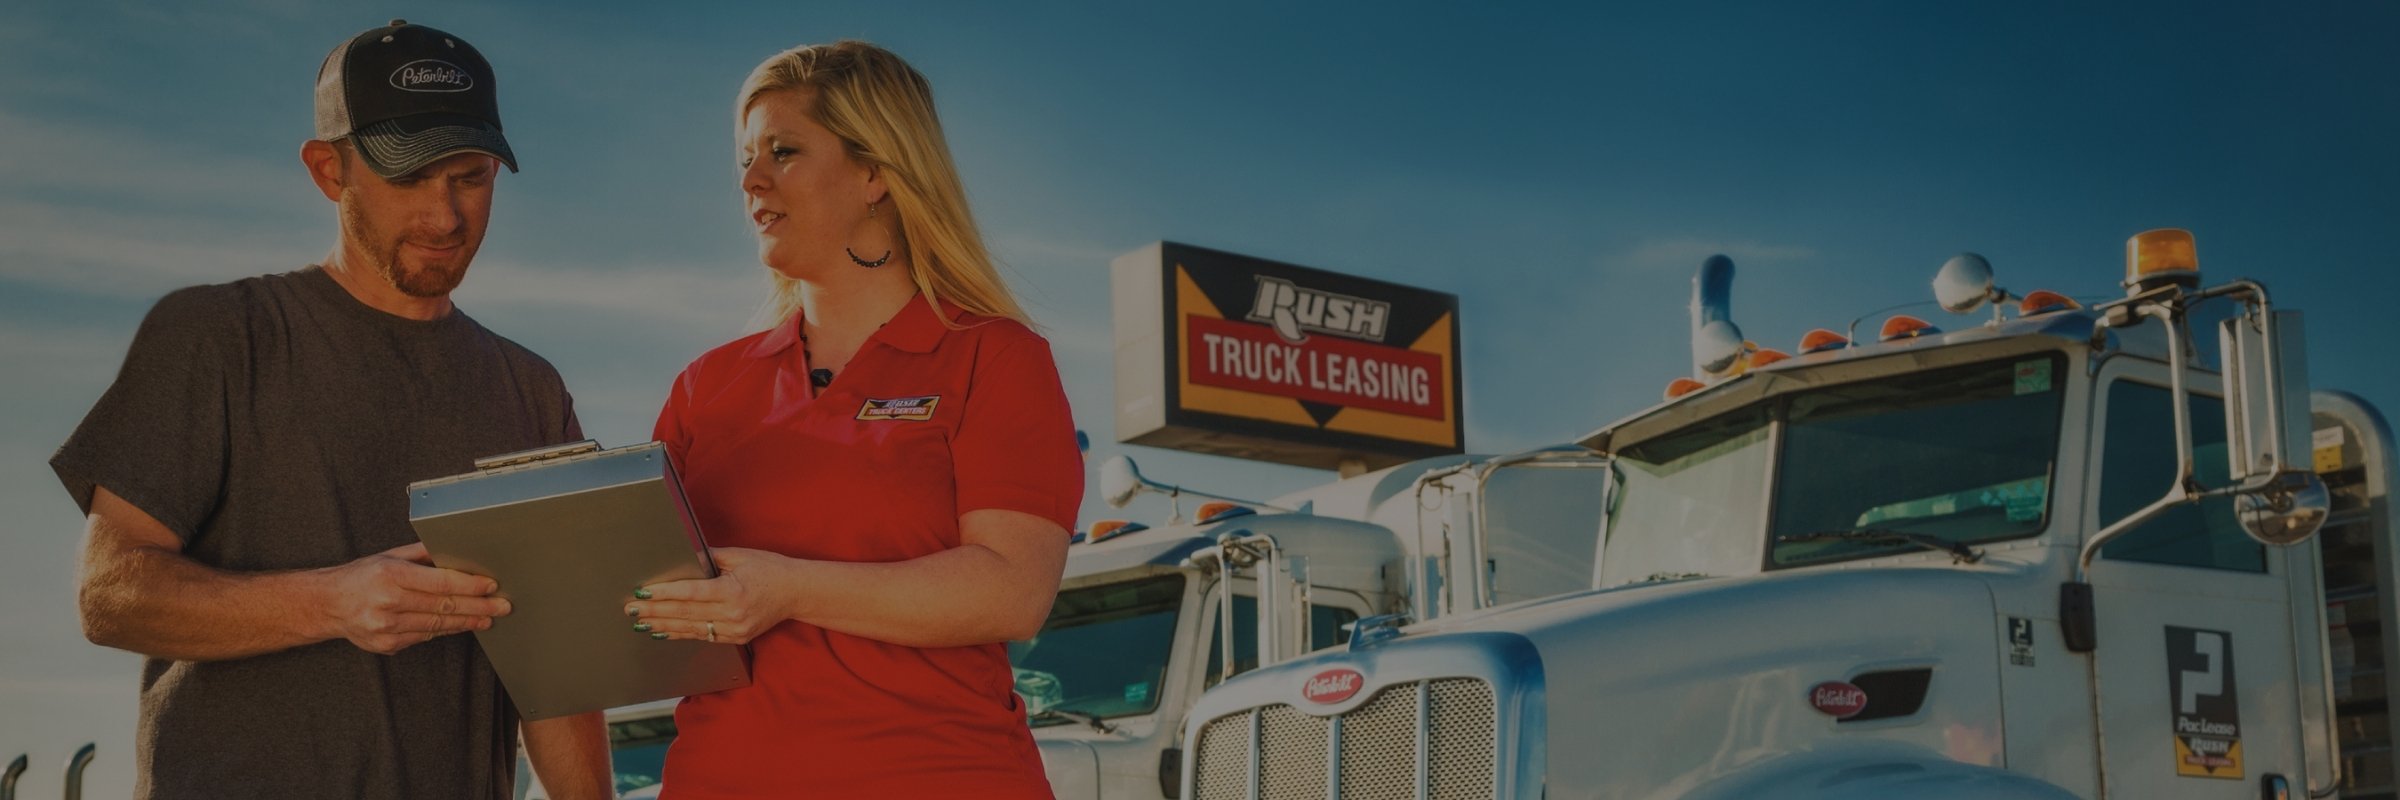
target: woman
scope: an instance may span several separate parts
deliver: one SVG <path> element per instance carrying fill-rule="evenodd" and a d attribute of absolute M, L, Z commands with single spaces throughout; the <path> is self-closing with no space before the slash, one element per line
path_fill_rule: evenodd
<path fill-rule="evenodd" d="M 679 376 L 657 424 L 721 575 L 641 588 L 626 608 L 638 633 L 752 645 L 752 686 L 683 700 L 664 772 L 668 797 L 1050 797 L 1002 643 L 1032 637 L 1045 619 L 1060 576 L 1082 481 L 1069 412 L 1046 341 L 1032 332 L 993 268 L 972 222 L 923 78 L 889 51 L 848 41 L 786 51 L 759 65 L 738 93 L 736 154 L 742 192 L 776 290 L 764 313 L 771 327 L 703 354 Z"/>

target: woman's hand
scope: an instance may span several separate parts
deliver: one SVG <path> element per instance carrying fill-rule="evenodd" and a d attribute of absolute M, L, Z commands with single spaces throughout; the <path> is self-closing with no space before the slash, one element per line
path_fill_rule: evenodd
<path fill-rule="evenodd" d="M 795 586 L 789 576 L 797 560 L 767 551 L 738 548 L 711 548 L 710 554 L 720 573 L 714 579 L 677 581 L 650 585 L 636 591 L 634 601 L 625 605 L 625 612 L 635 620 L 634 629 L 657 639 L 688 639 L 745 645 L 782 622 L 793 618 L 792 598 Z"/>

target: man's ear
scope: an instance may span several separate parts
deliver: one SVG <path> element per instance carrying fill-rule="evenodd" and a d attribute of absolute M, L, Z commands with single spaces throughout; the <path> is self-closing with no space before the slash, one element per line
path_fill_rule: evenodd
<path fill-rule="evenodd" d="M 346 155 L 341 149 L 328 141 L 310 140 L 303 144 L 299 155 L 310 176 L 327 200 L 338 202 L 343 187 L 344 161 Z"/>

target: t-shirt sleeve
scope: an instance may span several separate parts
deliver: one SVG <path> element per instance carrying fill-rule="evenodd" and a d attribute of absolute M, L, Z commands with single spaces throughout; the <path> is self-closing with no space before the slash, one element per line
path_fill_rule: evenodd
<path fill-rule="evenodd" d="M 118 376 L 49 462 L 80 509 L 89 514 L 96 487 L 103 486 L 165 525 L 188 544 L 217 509 L 223 489 L 228 451 L 227 395 L 239 362 L 232 355 L 246 351 L 238 299 L 225 287 L 199 287 L 170 294 L 153 307 L 137 331 Z"/>
<path fill-rule="evenodd" d="M 1083 489 L 1081 456 L 1076 446 L 1071 412 L 1046 340 L 1028 337 L 1000 345 L 992 356 L 976 365 L 952 445 L 958 510 L 1005 509 L 1031 513 L 1073 530 Z"/>
<path fill-rule="evenodd" d="M 572 395 L 565 390 L 562 380 L 560 395 L 564 411 L 563 430 L 558 442 L 563 443 L 580 441 L 586 438 L 578 414 L 575 410 Z"/>

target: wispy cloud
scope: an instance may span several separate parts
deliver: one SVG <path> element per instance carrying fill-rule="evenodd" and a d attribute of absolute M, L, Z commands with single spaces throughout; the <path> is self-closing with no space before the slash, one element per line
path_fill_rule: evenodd
<path fill-rule="evenodd" d="M 1602 266 L 1648 271 L 1693 269 L 1711 255 L 1723 254 L 1733 258 L 1737 263 L 1752 262 L 1775 263 L 1811 260 L 1818 254 L 1815 248 L 1806 245 L 1765 243 L 1753 241 L 1720 239 L 1693 236 L 1646 240 L 1619 254 L 1602 260 Z"/>
<path fill-rule="evenodd" d="M 115 372 L 132 330 L 105 330 L 92 327 L 39 326 L 12 319 L 0 319 L 0 374 L 23 376 L 42 376 L 43 381 L 52 385 L 88 385 L 104 383 Z"/>
<path fill-rule="evenodd" d="M 306 185 L 297 166 L 284 167 L 224 154 L 137 146 L 123 131 L 0 112 L 0 147 L 12 153 L 0 166 L 0 251 L 0 279 L 80 295 L 126 299 L 150 298 L 181 286 L 296 268 L 321 257 L 333 238 L 329 206 Z M 764 279 L 754 270 L 684 265 L 614 264 L 563 266 L 485 259 L 478 261 L 460 299 L 481 306 L 578 310 L 655 321 L 710 324 L 753 302 Z"/>
<path fill-rule="evenodd" d="M 76 63 L 84 57 L 76 51 L 80 43 L 60 34 L 62 26 L 37 14 L 34 9 L 13 7 L 0 14 L 0 75 L 39 77 L 31 80 L 0 80 L 0 96 L 12 99 L 52 100 L 98 97 L 107 88 L 100 80 L 79 70 L 61 66 Z M 14 164 L 18 159 L 13 157 L 5 164 Z"/>
<path fill-rule="evenodd" d="M 92 296 L 122 298 L 154 297 L 182 285 L 230 280 L 247 275 L 296 268 L 323 254 L 329 234 L 299 234 L 300 226 L 221 225 L 188 217 L 168 217 L 76 207 L 70 204 L 19 199 L 0 199 L 0 277 L 44 288 Z"/>
<path fill-rule="evenodd" d="M 1086 241 L 1028 236 L 996 238 L 990 246 L 1004 276 L 1027 311 L 1063 359 L 1069 349 L 1106 358 L 1111 352 L 1109 262 L 1131 246 L 1117 247 Z"/>
<path fill-rule="evenodd" d="M 121 125 L 107 126 L 0 111 L 0 148 L 11 155 L 0 163 L 0 279 L 81 295 L 129 299 L 154 297 L 175 287 L 295 267 L 323 254 L 331 215 L 295 164 L 279 165 L 135 133 Z"/>
<path fill-rule="evenodd" d="M 129 130 L 124 124 L 103 125 L 0 111 L 0 145 L 10 156 L 0 160 L 0 183 L 7 197 L 146 209 L 163 206 L 212 218 L 305 215 L 326 205 L 307 180 L 297 157 L 301 138 L 294 136 L 286 158 L 268 160 L 211 150 L 150 131 Z"/>
<path fill-rule="evenodd" d="M 1100 275 L 1111 260 L 1132 247 L 1114 248 L 1100 243 L 1011 237 L 994 240 L 991 245 L 996 257 L 1004 263 L 1023 269 L 1061 265 L 1073 268 L 1087 268 Z"/>
<path fill-rule="evenodd" d="M 183 221 L 158 222 L 131 215 L 65 209 L 38 203 L 0 201 L 0 278 L 39 288 L 105 298 L 144 299 L 187 285 L 228 281 L 251 275 L 299 268 L 321 256 L 331 232 L 287 226 L 278 233 L 254 230 L 237 231 Z M 716 327 L 755 304 L 765 281 L 758 271 L 675 265 L 562 266 L 491 260 L 479 259 L 459 293 L 460 302 L 478 307 L 561 309 L 653 321 Z"/>
<path fill-rule="evenodd" d="M 459 302 L 478 308 L 549 309 L 576 311 L 631 320 L 672 323 L 730 331 L 763 296 L 768 284 L 762 270 L 686 265 L 613 265 L 605 267 L 572 267 L 479 259 L 457 295 Z"/>

